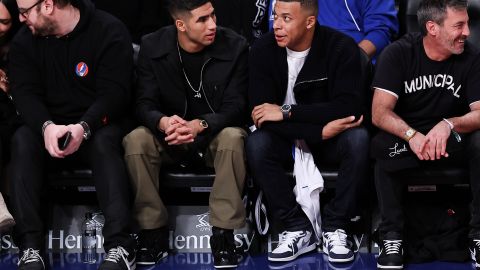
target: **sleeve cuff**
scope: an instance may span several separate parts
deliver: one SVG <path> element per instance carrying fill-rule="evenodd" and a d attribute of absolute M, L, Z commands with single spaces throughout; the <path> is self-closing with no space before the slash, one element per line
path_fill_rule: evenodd
<path fill-rule="evenodd" d="M 374 44 L 376 48 L 376 51 L 379 52 L 383 50 L 389 43 L 390 42 L 389 39 L 388 35 L 386 34 L 382 31 L 371 31 L 373 32 L 369 32 L 364 38 L 366 40 L 368 40 Z"/>

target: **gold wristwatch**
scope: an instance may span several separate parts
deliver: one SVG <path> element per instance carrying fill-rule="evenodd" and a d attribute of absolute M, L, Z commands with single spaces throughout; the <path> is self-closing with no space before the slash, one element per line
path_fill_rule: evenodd
<path fill-rule="evenodd" d="M 407 142 L 414 137 L 417 131 L 412 128 L 408 128 L 405 132 L 405 134 L 404 132 L 405 139 Z"/>

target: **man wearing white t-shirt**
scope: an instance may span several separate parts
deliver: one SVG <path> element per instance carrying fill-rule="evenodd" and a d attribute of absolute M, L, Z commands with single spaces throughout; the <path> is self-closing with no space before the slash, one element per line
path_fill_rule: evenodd
<path fill-rule="evenodd" d="M 270 261 L 279 262 L 290 261 L 302 254 L 315 249 L 317 238 L 311 223 L 297 202 L 292 189 L 294 185 L 285 173 L 285 168 L 293 164 L 292 147 L 296 140 L 305 140 L 312 153 L 320 172 L 325 164 L 339 166 L 339 174 L 336 190 L 336 196 L 325 206 L 322 226 L 323 248 L 331 262 L 348 262 L 354 259 L 351 242 L 347 238 L 349 220 L 354 214 L 360 189 L 364 183 L 368 166 L 369 139 L 367 130 L 360 125 L 363 119 L 364 103 L 365 98 L 362 93 L 361 82 L 360 51 L 352 39 L 332 29 L 319 26 L 316 22 L 318 7 L 317 0 L 278 0 L 275 6 L 274 32 L 265 35 L 255 43 L 250 52 L 249 91 L 249 100 L 252 110 L 251 117 L 257 129 L 247 140 L 247 158 L 254 180 L 263 191 L 272 217 L 283 231 L 278 244 L 267 256 Z"/>

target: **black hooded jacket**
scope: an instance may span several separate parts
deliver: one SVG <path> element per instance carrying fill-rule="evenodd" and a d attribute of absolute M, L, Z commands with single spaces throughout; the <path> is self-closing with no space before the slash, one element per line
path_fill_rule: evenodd
<path fill-rule="evenodd" d="M 69 124 L 85 121 L 89 125 L 92 132 L 110 122 L 122 117 L 129 112 L 131 93 L 131 83 L 133 72 L 133 54 L 129 33 L 121 22 L 112 16 L 102 11 L 96 10 L 91 2 L 87 0 L 76 0 L 71 3 L 80 10 L 80 19 L 73 31 L 63 37 L 47 36 L 34 36 L 28 27 L 22 27 L 12 42 L 10 53 L 9 74 L 11 86 L 11 93 L 18 111 L 27 125 L 35 131 L 41 133 L 43 122 L 51 120 L 58 124 Z"/>

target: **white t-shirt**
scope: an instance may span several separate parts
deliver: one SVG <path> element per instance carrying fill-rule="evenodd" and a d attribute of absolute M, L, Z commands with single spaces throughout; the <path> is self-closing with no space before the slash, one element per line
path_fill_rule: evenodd
<path fill-rule="evenodd" d="M 293 91 L 294 86 L 299 73 L 303 66 L 306 58 L 310 50 L 310 48 L 304 51 L 299 52 L 290 50 L 291 49 L 286 48 L 287 52 L 288 72 L 288 83 L 286 95 L 284 102 L 284 104 L 296 104 L 296 102 Z"/>

